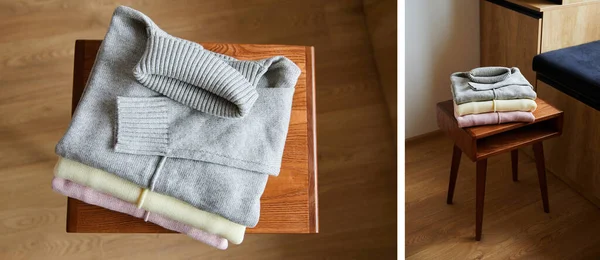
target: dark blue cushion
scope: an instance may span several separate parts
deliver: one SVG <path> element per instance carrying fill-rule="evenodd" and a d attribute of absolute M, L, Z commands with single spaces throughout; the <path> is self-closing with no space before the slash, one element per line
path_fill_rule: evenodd
<path fill-rule="evenodd" d="M 538 79 L 543 81 L 562 92 L 600 111 L 600 41 L 596 41 L 580 45 L 543 53 L 534 57 L 533 62 L 533 68 L 537 73 Z"/>

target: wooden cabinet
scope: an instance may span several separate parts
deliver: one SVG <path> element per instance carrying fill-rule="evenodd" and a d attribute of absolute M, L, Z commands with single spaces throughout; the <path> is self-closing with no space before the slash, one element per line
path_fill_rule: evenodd
<path fill-rule="evenodd" d="M 600 1 L 595 2 L 585 2 L 581 4 L 558 9 L 551 10 L 544 12 L 541 43 L 541 52 L 545 52 L 581 44 L 593 41 L 600 40 Z"/>
<path fill-rule="evenodd" d="M 481 0 L 480 7 L 480 32 L 481 52 L 480 61 L 482 66 L 515 66 L 520 68 L 524 76 L 535 86 L 537 81 L 531 65 L 533 57 L 540 53 L 576 45 L 600 39 L 600 1 L 581 1 L 577 2 L 571 1 L 559 4 L 546 0 Z"/>
<path fill-rule="evenodd" d="M 519 67 L 523 75 L 534 85 L 536 80 L 535 73 L 531 67 L 531 62 L 534 56 L 539 53 L 541 27 L 542 23 L 541 17 L 534 17 L 500 5 L 487 1 L 482 1 L 480 7 L 480 19 L 481 59 L 480 61 L 482 66 L 498 66 Z"/>
<path fill-rule="evenodd" d="M 547 169 L 600 208 L 600 155 L 600 124 L 600 112 L 584 104 L 536 79 L 535 73 L 532 69 L 532 61 L 534 56 L 540 53 L 600 40 L 600 0 L 481 0 L 480 6 L 481 42 L 481 66 L 518 66 L 523 74 L 536 88 L 538 97 L 547 101 L 565 113 L 564 132 L 562 136 L 548 141 L 544 148 Z M 533 152 L 529 149 L 524 149 L 525 154 L 533 158 Z"/>
<path fill-rule="evenodd" d="M 548 140 L 544 145 L 546 156 L 546 167 L 572 188 L 580 193 L 589 200 L 600 207 L 600 123 L 600 112 L 569 96 L 541 81 L 537 81 L 539 95 L 543 95 L 546 101 L 563 110 L 565 114 L 564 119 L 563 137 Z M 595 122 L 590 124 L 586 122 Z"/>

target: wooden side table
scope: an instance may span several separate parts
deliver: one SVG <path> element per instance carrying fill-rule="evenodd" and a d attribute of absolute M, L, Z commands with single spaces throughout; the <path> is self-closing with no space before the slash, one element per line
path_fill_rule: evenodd
<path fill-rule="evenodd" d="M 285 56 L 297 64 L 302 70 L 294 95 L 289 129 L 284 151 L 281 171 L 278 177 L 270 177 L 261 200 L 261 213 L 258 225 L 254 228 L 247 229 L 246 233 L 319 233 L 318 213 L 316 146 L 316 121 L 314 73 L 314 48 L 309 46 L 230 44 L 207 43 L 202 45 L 206 49 L 244 60 L 265 58 L 280 55 Z M 116 212 L 69 198 L 67 206 L 67 232 L 90 233 L 169 233 L 173 232 L 152 223 L 124 214 Z M 76 40 L 75 53 L 72 110 L 77 106 L 94 63 L 97 52 L 101 44 L 101 40 Z"/>
<path fill-rule="evenodd" d="M 463 152 L 476 164 L 476 228 L 475 237 L 478 242 L 481 238 L 486 177 L 487 157 L 510 151 L 511 155 L 513 181 L 518 181 L 518 148 L 529 145 L 533 146 L 544 210 L 547 214 L 549 210 L 545 167 L 542 141 L 562 135 L 563 113 L 544 101 L 538 98 L 536 102 L 538 106 L 534 113 L 535 121 L 531 123 L 510 123 L 494 125 L 479 126 L 467 128 L 459 128 L 454 115 L 454 109 L 452 100 L 437 103 L 437 123 L 440 129 L 454 141 L 454 146 L 450 173 L 450 177 L 447 200 L 447 204 L 452 204 L 453 197 L 461 156 Z"/>

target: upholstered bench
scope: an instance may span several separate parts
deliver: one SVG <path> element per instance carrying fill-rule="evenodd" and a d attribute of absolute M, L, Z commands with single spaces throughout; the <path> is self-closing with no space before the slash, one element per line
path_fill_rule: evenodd
<path fill-rule="evenodd" d="M 545 142 L 546 166 L 548 170 L 599 207 L 600 207 L 600 40 L 584 44 L 543 53 L 533 58 L 533 68 L 537 75 L 537 89 L 538 97 L 542 98 L 565 113 L 563 133 L 562 137 Z"/>
<path fill-rule="evenodd" d="M 534 57 L 533 62 L 533 69 L 537 74 L 537 79 L 570 96 L 595 109 L 600 111 L 600 41 L 596 41 L 580 45 L 543 53 Z"/>

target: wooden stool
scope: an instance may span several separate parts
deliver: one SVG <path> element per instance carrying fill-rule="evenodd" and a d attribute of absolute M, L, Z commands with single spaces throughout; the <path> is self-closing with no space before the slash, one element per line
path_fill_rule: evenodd
<path fill-rule="evenodd" d="M 452 100 L 437 103 L 437 123 L 440 129 L 454 141 L 454 146 L 450 173 L 450 177 L 447 200 L 447 204 L 452 204 L 456 180 L 462 152 L 466 154 L 476 165 L 476 228 L 475 237 L 478 242 L 481 238 L 486 177 L 487 157 L 510 151 L 512 164 L 512 175 L 513 181 L 518 181 L 518 148 L 528 145 L 533 145 L 534 152 L 544 210 L 548 214 L 549 208 L 542 141 L 562 134 L 563 113 L 539 98 L 536 101 L 538 107 L 534 113 L 535 121 L 531 123 L 511 123 L 463 128 L 459 128 L 454 115 L 454 109 Z"/>
<path fill-rule="evenodd" d="M 254 228 L 247 228 L 246 233 L 318 233 L 318 206 L 317 185 L 315 96 L 313 47 L 304 46 L 236 44 L 224 44 L 211 43 L 202 45 L 205 49 L 235 57 L 242 60 L 259 59 L 280 55 L 285 56 L 297 64 L 302 71 L 297 83 L 294 95 L 289 129 L 284 151 L 279 177 L 270 177 L 261 199 L 261 213 L 258 225 Z M 169 233 L 173 232 L 152 223 L 124 214 L 116 212 L 69 198 L 67 205 L 67 232 L 90 233 Z M 101 40 L 77 40 L 75 46 L 75 59 L 72 104 L 73 111 L 78 103 L 94 63 L 97 52 L 101 44 Z"/>

